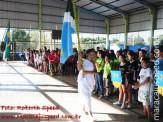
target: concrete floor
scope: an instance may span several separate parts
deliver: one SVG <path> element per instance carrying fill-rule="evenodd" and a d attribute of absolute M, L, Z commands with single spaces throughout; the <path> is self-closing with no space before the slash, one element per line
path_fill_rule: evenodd
<path fill-rule="evenodd" d="M 53 122 L 57 121 L 70 122 L 76 122 L 80 121 L 87 122 L 91 122 L 91 119 L 84 115 L 81 111 L 81 107 L 77 92 L 76 84 L 75 80 L 76 76 L 64 76 L 50 77 L 49 75 L 39 72 L 35 69 L 26 65 L 26 64 L 19 62 L 10 62 L 7 64 L 0 62 L 0 122 L 33 122 L 38 121 L 45 122 L 49 121 Z M 133 111 L 128 110 L 123 108 L 123 110 L 116 106 L 113 106 L 111 102 L 102 101 L 92 96 L 92 109 L 94 117 L 97 121 L 106 122 L 110 121 L 119 122 L 144 122 L 148 119 L 138 119 L 139 114 Z M 17 107 L 26 107 L 30 107 L 38 106 L 37 110 L 33 109 L 31 110 L 27 109 L 21 110 Z M 53 119 L 47 119 L 47 115 L 53 115 L 59 116 L 59 118 Z M 37 115 L 38 119 L 25 118 L 32 115 Z M 74 118 L 65 118 L 70 115 Z M 59 109 L 55 110 L 57 105 L 59 106 Z M 42 108 L 49 107 L 49 110 L 45 109 Z M 5 119 L 1 117 L 7 117 L 11 117 L 6 119 Z M 39 120 L 39 116 L 44 117 Z M 18 116 L 23 118 L 17 118 Z M 80 118 L 79 120 L 79 116 L 81 116 Z"/>

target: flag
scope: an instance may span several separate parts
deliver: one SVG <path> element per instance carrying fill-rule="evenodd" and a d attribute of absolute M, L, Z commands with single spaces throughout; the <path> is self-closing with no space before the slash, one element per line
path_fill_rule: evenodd
<path fill-rule="evenodd" d="M 10 19 L 7 26 L 6 36 L 5 34 L 4 42 L 6 43 L 6 46 L 4 54 L 4 59 L 5 59 L 9 58 L 11 49 L 11 45 L 10 34 Z"/>
<path fill-rule="evenodd" d="M 158 71 L 157 73 L 156 80 L 156 84 L 158 87 L 158 93 L 160 93 L 163 97 L 163 71 Z"/>
<path fill-rule="evenodd" d="M 68 0 L 66 10 L 64 14 L 63 26 L 62 27 L 61 43 L 61 51 L 60 62 L 64 64 L 68 58 L 69 56 L 73 55 L 72 40 L 72 34 L 75 33 L 76 29 L 75 28 L 75 22 L 73 10 L 72 0 Z"/>
<path fill-rule="evenodd" d="M 120 87 L 120 86 L 122 82 L 122 80 L 121 71 L 112 71 L 111 69 L 111 80 L 113 83 L 113 84 L 116 88 Z"/>

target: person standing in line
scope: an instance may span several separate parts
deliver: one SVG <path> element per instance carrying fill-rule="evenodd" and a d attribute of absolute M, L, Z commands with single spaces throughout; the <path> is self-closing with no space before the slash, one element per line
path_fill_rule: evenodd
<path fill-rule="evenodd" d="M 25 63 L 25 54 L 23 50 L 22 48 L 19 54 L 20 58 L 21 56 L 21 61 L 24 61 Z"/>
<path fill-rule="evenodd" d="M 54 73 L 55 62 L 54 61 L 54 53 L 56 52 L 52 51 L 51 50 L 49 57 L 48 55 L 49 65 L 49 69 L 51 74 L 50 75 L 50 76 L 54 76 L 53 72 Z"/>
<path fill-rule="evenodd" d="M 148 67 L 149 63 L 149 59 L 145 57 L 143 58 L 142 59 L 142 68 L 139 74 L 140 78 L 140 80 L 138 80 L 138 83 L 136 83 L 134 88 L 137 89 L 139 88 L 138 95 L 138 101 L 142 102 L 145 114 L 145 117 L 148 117 L 148 122 L 150 122 L 151 117 L 150 108 L 150 84 L 152 77 L 152 71 L 150 67 Z"/>
<path fill-rule="evenodd" d="M 30 61 L 30 56 L 31 58 L 30 53 L 30 48 L 28 48 L 27 51 L 26 55 L 27 65 L 29 66 L 31 62 Z"/>
<path fill-rule="evenodd" d="M 42 55 L 42 60 L 43 58 L 42 62 L 43 60 L 43 69 L 44 73 L 47 73 L 47 58 L 48 58 L 46 54 L 47 49 L 48 48 L 44 47 Z"/>
<path fill-rule="evenodd" d="M 59 60 L 59 57 L 57 53 L 58 52 L 54 52 L 54 72 L 56 76 L 57 74 L 58 68 L 57 70 L 58 66 Z"/>
<path fill-rule="evenodd" d="M 110 55 L 106 55 L 105 58 L 104 72 L 103 76 L 104 80 L 104 84 L 105 92 L 104 99 L 108 99 L 109 96 L 111 92 L 109 91 L 112 91 L 112 85 L 111 78 L 111 74 L 110 70 L 111 72 L 110 59 Z"/>
<path fill-rule="evenodd" d="M 128 100 L 126 103 L 127 103 L 127 108 L 129 108 L 129 110 L 132 106 L 131 107 L 132 99 L 132 93 L 133 95 L 132 90 L 132 85 L 133 87 L 136 82 L 137 78 L 137 73 L 138 63 L 135 59 L 135 53 L 131 50 L 129 50 L 127 54 L 129 62 L 128 63 L 128 70 L 127 81 L 128 81 L 126 86 L 127 90 Z"/>
<path fill-rule="evenodd" d="M 38 60 L 38 71 L 42 72 L 42 51 L 40 49 Z"/>
<path fill-rule="evenodd" d="M 103 73 L 104 63 L 104 59 L 102 57 L 103 51 L 101 50 L 100 49 L 97 53 L 98 58 L 95 63 L 97 71 L 96 80 L 96 81 L 95 95 L 98 95 L 98 90 L 100 87 L 100 97 L 98 98 L 102 99 L 104 94 L 103 85 Z"/>
<path fill-rule="evenodd" d="M 125 105 L 126 100 L 127 96 L 126 86 L 126 82 L 127 78 L 125 77 L 129 74 L 127 74 L 128 68 L 128 64 L 126 62 L 126 56 L 122 54 L 119 56 L 120 65 L 119 66 L 119 71 L 121 71 L 122 77 L 122 82 L 120 87 L 119 88 L 119 97 L 118 101 L 113 103 L 115 105 L 120 105 L 121 103 L 122 97 L 123 99 L 123 101 L 121 107 L 122 109 L 126 108 Z"/>
<path fill-rule="evenodd" d="M 151 84 L 150 89 L 150 103 L 151 113 L 154 113 L 154 91 L 155 89 L 154 88 L 156 84 L 154 83 L 154 79 L 152 80 L 150 86 Z M 152 50 L 149 55 L 150 60 L 149 67 L 150 67 L 152 71 L 153 79 L 155 76 L 154 68 L 155 60 L 155 54 L 153 50 Z"/>
<path fill-rule="evenodd" d="M 160 45 L 157 50 L 158 51 L 155 51 L 157 56 L 157 60 L 155 61 L 155 65 L 154 68 L 156 74 L 158 71 L 159 69 L 159 71 L 163 71 L 163 45 Z M 161 115 L 163 112 L 163 97 L 160 93 L 159 96 L 159 109 Z M 159 86 L 155 86 L 153 87 L 157 87 Z"/>

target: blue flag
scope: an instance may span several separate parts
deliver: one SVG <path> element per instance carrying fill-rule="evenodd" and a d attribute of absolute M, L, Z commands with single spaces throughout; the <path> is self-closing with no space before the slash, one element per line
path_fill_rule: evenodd
<path fill-rule="evenodd" d="M 75 33 L 76 29 L 75 31 L 75 22 L 73 10 L 72 0 L 68 0 L 67 5 L 66 12 L 65 10 L 63 24 L 62 28 L 61 43 L 61 51 L 60 62 L 64 64 L 68 58 L 69 56 L 73 55 L 72 40 L 72 34 Z"/>

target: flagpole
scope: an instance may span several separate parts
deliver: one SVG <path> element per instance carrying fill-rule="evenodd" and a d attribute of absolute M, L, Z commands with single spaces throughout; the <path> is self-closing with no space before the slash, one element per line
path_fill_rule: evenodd
<path fill-rule="evenodd" d="M 74 0 L 72 0 L 72 4 L 73 4 L 73 12 L 74 12 L 74 17 L 75 17 L 75 25 L 76 25 L 77 39 L 78 39 L 78 49 L 79 49 L 79 54 L 81 54 L 83 52 L 81 51 L 81 46 L 80 46 L 80 38 L 79 38 L 79 16 L 78 16 L 78 19 L 76 13 L 75 1 Z M 84 68 L 83 68 L 83 60 L 81 59 L 81 67 L 82 67 L 82 71 L 84 71 Z M 85 77 L 83 73 L 83 79 Z M 79 13 L 79 12 L 78 12 Z M 79 14 L 78 15 L 79 15 Z"/>

